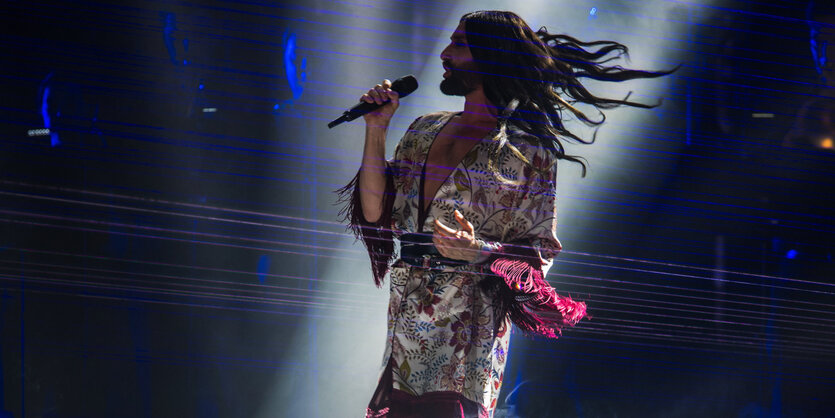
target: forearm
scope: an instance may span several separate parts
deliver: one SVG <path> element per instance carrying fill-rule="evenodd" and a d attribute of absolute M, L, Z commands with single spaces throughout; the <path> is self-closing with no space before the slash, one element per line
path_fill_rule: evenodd
<path fill-rule="evenodd" d="M 359 185 L 361 207 L 363 216 L 368 223 L 376 223 L 382 215 L 384 196 L 386 185 L 386 171 L 385 148 L 387 126 L 375 126 L 367 123 L 362 163 L 359 175 Z"/>

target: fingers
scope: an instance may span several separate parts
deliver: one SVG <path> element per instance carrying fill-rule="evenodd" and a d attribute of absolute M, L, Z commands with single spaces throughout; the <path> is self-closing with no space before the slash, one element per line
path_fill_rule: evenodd
<path fill-rule="evenodd" d="M 433 244 L 434 244 L 436 248 L 440 250 L 440 248 L 446 245 L 446 243 L 443 236 L 439 234 L 436 227 L 436 229 L 433 235 Z"/>
<path fill-rule="evenodd" d="M 450 255 L 447 250 L 447 247 L 451 245 L 450 238 L 456 238 L 456 231 L 443 225 L 439 220 L 435 219 L 435 225 L 433 237 L 433 243 L 438 251 L 444 256 L 447 257 Z"/>
<path fill-rule="evenodd" d="M 395 91 L 391 90 L 392 84 L 391 80 L 385 79 L 382 85 L 386 92 L 389 100 L 393 103 L 396 108 L 399 103 L 399 94 Z"/>
<path fill-rule="evenodd" d="M 378 84 L 372 89 L 372 96 L 377 104 L 380 105 L 388 101 L 388 95 L 386 89 L 382 85 Z"/>
<path fill-rule="evenodd" d="M 447 257 L 447 248 L 449 237 L 445 235 L 440 230 L 436 219 L 436 225 L 432 240 L 435 247 L 443 256 Z"/>
<path fill-rule="evenodd" d="M 364 97 L 367 96 L 371 99 L 365 102 L 374 103 L 381 105 L 389 100 L 387 91 L 381 84 L 377 84 L 377 85 L 368 91 Z"/>
<path fill-rule="evenodd" d="M 445 237 L 451 238 L 456 237 L 458 230 L 450 228 L 445 225 L 439 220 L 435 218 L 435 231 Z"/>
<path fill-rule="evenodd" d="M 391 90 L 386 91 L 388 95 L 388 99 L 395 107 L 399 106 L 399 93 L 396 93 L 398 92 Z"/>
<path fill-rule="evenodd" d="M 472 235 L 474 235 L 474 229 L 473 224 L 466 220 L 459 210 L 455 210 L 454 214 L 457 222 L 461 225 L 462 229 Z"/>
<path fill-rule="evenodd" d="M 382 99 L 388 96 L 382 88 L 383 87 L 379 84 L 374 87 L 375 88 L 370 89 L 367 93 L 361 96 L 361 101 L 368 103 L 375 103 L 379 105 L 389 99 Z"/>
<path fill-rule="evenodd" d="M 378 84 L 371 89 L 361 97 L 361 101 L 369 103 L 374 103 L 381 105 L 387 102 L 392 102 L 396 107 L 399 103 L 399 94 L 391 89 L 391 81 L 385 79 L 382 84 Z"/>
<path fill-rule="evenodd" d="M 435 227 L 433 237 L 433 243 L 442 256 L 450 258 L 465 260 L 473 260 L 478 254 L 476 250 L 476 242 L 472 231 L 473 227 L 471 223 L 467 221 L 459 211 L 455 211 L 455 218 L 464 229 L 458 230 L 448 227 L 444 223 L 437 219 L 434 220 Z"/>

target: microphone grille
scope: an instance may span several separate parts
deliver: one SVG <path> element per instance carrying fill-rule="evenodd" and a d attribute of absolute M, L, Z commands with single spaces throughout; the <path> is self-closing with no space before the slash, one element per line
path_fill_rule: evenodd
<path fill-rule="evenodd" d="M 401 99 L 414 91 L 418 88 L 418 83 L 416 78 L 412 75 L 407 75 L 395 80 L 392 84 L 392 90 L 396 91 L 399 95 Z"/>

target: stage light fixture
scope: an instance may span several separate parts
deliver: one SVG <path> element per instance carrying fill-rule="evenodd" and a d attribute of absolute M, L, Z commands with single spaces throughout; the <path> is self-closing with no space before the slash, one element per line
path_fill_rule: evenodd
<path fill-rule="evenodd" d="M 46 128 L 42 128 L 40 129 L 32 129 L 27 131 L 28 136 L 31 137 L 46 136 L 50 135 L 50 129 Z"/>

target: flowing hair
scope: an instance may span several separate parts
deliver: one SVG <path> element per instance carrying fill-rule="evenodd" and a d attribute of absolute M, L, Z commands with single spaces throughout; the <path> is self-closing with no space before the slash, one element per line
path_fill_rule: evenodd
<path fill-rule="evenodd" d="M 583 42 L 567 35 L 549 33 L 544 26 L 535 33 L 522 18 L 510 11 L 476 11 L 462 16 L 467 42 L 479 73 L 486 97 L 498 108 L 513 111 L 511 115 L 500 118 L 500 123 L 506 124 L 509 118 L 522 130 L 538 138 L 540 145 L 553 151 L 557 158 L 579 163 L 582 167 L 582 176 L 586 175 L 586 163 L 582 157 L 566 154 L 560 137 L 566 137 L 583 144 L 594 143 L 596 131 L 591 140 L 585 140 L 566 129 L 562 121 L 562 112 L 569 111 L 588 126 L 597 126 L 605 122 L 605 113 L 598 122 L 592 120 L 573 105 L 578 102 L 593 105 L 598 111 L 624 105 L 643 108 L 654 108 L 662 102 L 651 105 L 629 101 L 629 93 L 622 100 L 595 96 L 580 82 L 581 78 L 616 82 L 640 78 L 654 78 L 669 74 L 679 68 L 659 72 L 626 69 L 618 65 L 606 66 L 605 63 L 629 54 L 625 45 L 612 41 Z"/>

